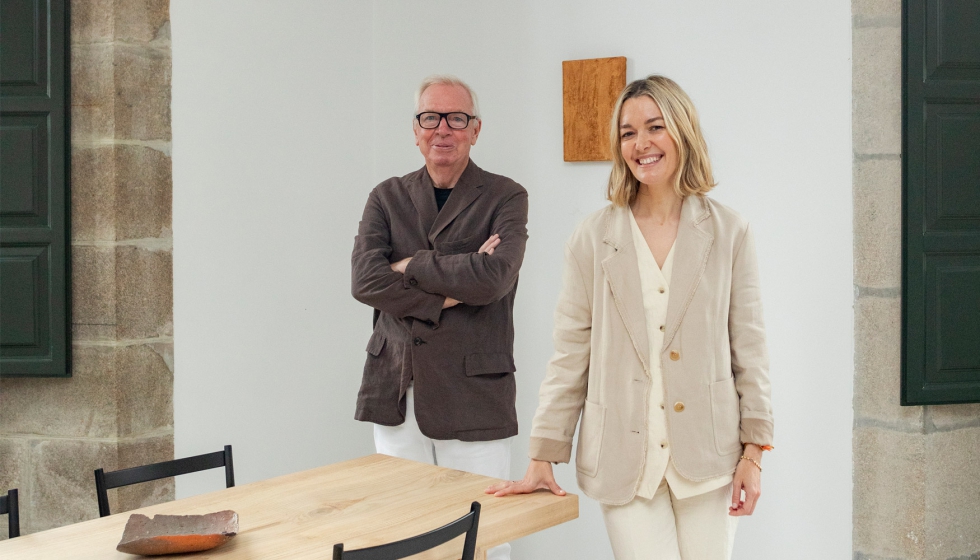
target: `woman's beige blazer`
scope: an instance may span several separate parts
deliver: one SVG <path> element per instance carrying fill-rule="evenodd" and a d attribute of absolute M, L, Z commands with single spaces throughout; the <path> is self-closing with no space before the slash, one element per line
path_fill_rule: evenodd
<path fill-rule="evenodd" d="M 627 207 L 609 206 L 585 219 L 566 244 L 563 286 L 555 312 L 554 353 L 539 392 L 540 401 L 531 429 L 530 456 L 543 461 L 569 462 L 576 423 L 581 419 L 576 460 L 579 487 L 589 496 L 605 504 L 625 504 L 634 498 L 646 457 L 650 377 L 648 359 L 661 360 L 668 438 L 675 469 L 688 480 L 699 481 L 733 472 L 742 452 L 742 443 L 772 444 L 773 431 L 768 364 L 755 245 L 748 223 L 732 210 L 706 197 L 692 195 L 684 199 L 676 243 L 663 346 L 660 355 L 650 356 L 636 252 L 632 239 Z"/>

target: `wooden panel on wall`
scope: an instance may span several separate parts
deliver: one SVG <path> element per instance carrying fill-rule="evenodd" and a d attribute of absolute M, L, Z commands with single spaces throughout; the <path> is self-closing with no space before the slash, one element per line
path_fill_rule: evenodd
<path fill-rule="evenodd" d="M 626 57 L 612 57 L 608 58 L 563 61 L 564 160 L 569 162 L 580 161 L 608 161 L 612 158 L 609 149 L 609 124 L 616 99 L 626 85 Z"/>

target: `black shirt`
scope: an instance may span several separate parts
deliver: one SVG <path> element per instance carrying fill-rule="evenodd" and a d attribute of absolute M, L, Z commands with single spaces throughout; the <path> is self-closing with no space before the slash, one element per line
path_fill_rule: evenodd
<path fill-rule="evenodd" d="M 435 195 L 437 206 L 440 211 L 445 204 L 451 194 L 453 189 L 447 189 L 443 188 L 433 187 Z"/>

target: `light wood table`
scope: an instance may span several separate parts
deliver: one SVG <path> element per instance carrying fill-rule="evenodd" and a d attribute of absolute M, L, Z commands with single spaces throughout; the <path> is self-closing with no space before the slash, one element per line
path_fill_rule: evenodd
<path fill-rule="evenodd" d="M 473 500 L 482 504 L 476 558 L 485 559 L 485 550 L 578 517 L 578 499 L 576 495 L 556 496 L 546 491 L 520 496 L 498 498 L 482 493 L 495 479 L 382 455 L 366 457 L 75 524 L 0 542 L 0 559 L 134 560 L 139 557 L 115 551 L 131 513 L 184 515 L 206 513 L 229 509 L 239 513 L 240 527 L 239 535 L 212 551 L 160 557 L 168 559 L 330 559 L 334 543 L 342 542 L 349 549 L 372 546 L 413 536 L 441 526 L 467 513 Z M 463 535 L 452 542 L 414 558 L 433 560 L 460 558 Z"/>

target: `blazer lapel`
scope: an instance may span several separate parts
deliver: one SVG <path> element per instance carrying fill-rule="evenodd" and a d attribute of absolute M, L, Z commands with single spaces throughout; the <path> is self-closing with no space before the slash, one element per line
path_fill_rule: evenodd
<path fill-rule="evenodd" d="M 601 262 L 617 308 L 645 371 L 649 372 L 649 344 L 636 249 L 633 243 L 628 214 L 630 207 L 613 207 L 603 241 L 615 249 L 614 253 Z"/>
<path fill-rule="evenodd" d="M 483 171 L 471 160 L 454 187 L 452 193 L 441 210 L 436 217 L 434 222 L 428 231 L 428 240 L 434 244 L 437 236 L 444 229 L 464 210 L 475 200 L 482 195 Z M 434 199 L 434 195 L 430 192 L 429 197 Z M 428 180 L 428 172 L 425 176 Z M 429 181 L 431 187 L 431 178 Z"/>
<path fill-rule="evenodd" d="M 418 179 L 409 185 L 409 193 L 410 197 L 419 217 L 420 225 L 423 232 L 427 232 L 432 228 L 437 216 L 438 210 L 433 191 L 433 186 L 429 174 L 424 166 L 418 174 Z"/>
<path fill-rule="evenodd" d="M 684 315 L 694 295 L 704 271 L 713 241 L 713 234 L 701 223 L 711 214 L 702 196 L 692 195 L 685 198 L 682 209 L 681 217 L 674 249 L 675 257 L 671 276 L 666 323 L 666 331 L 662 349 L 666 351 L 677 331 Z"/>

